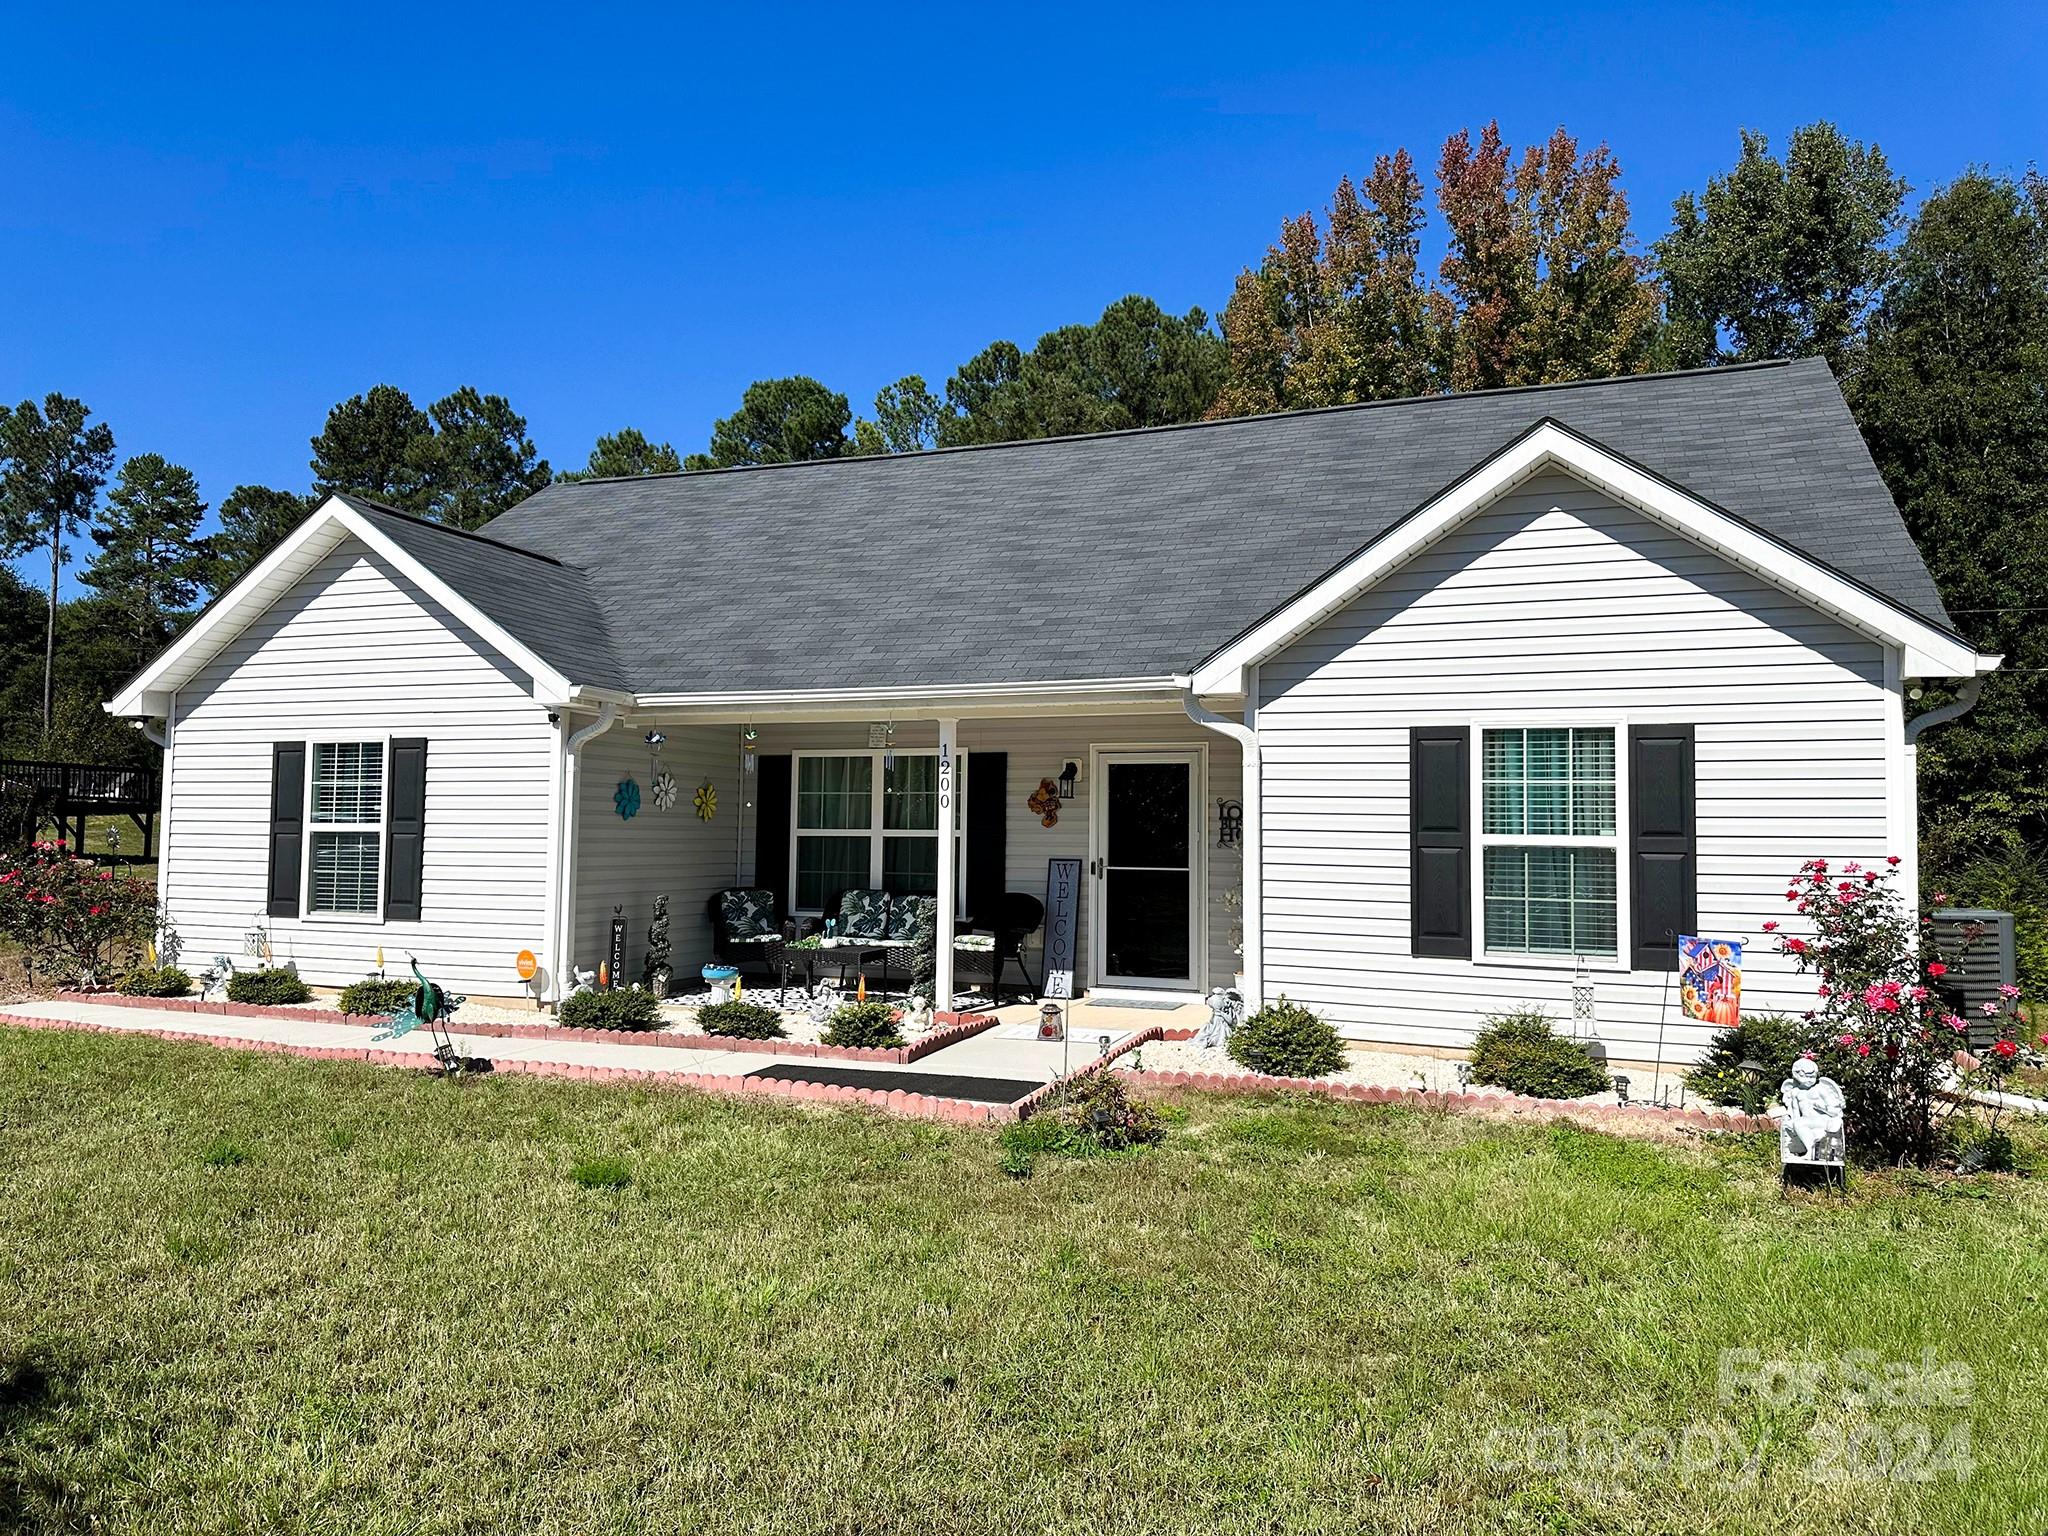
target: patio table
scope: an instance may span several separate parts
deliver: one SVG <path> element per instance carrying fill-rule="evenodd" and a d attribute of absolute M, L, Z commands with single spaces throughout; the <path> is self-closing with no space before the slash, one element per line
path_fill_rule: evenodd
<path fill-rule="evenodd" d="M 877 941 L 833 937 L 793 943 L 785 946 L 784 955 L 785 988 L 790 965 L 802 965 L 806 995 L 815 991 L 820 962 L 830 962 L 837 967 L 838 986 L 844 988 L 849 969 L 855 973 L 886 969 L 891 945 Z"/>

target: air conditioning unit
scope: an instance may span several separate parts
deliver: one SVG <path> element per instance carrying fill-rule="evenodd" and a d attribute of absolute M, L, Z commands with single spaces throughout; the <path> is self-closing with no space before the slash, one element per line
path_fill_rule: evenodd
<path fill-rule="evenodd" d="M 2000 910 L 1943 908 L 1932 911 L 1929 933 L 1932 949 L 1949 969 L 1936 985 L 1937 993 L 1969 1023 L 1968 1039 L 1972 1050 L 1986 1049 L 2001 1031 L 2001 1019 L 1984 1015 L 1982 1004 L 1995 1003 L 2001 1015 L 2011 1010 L 1999 989 L 2016 982 L 2016 946 L 2013 914 Z"/>

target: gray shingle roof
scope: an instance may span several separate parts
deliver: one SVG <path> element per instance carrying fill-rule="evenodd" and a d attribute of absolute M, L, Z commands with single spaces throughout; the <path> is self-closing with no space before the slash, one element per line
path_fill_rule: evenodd
<path fill-rule="evenodd" d="M 339 499 L 376 522 L 377 528 L 573 683 L 618 686 L 626 673 L 610 644 L 609 628 L 593 597 L 590 576 L 550 555 L 420 519 L 358 495 L 344 493 Z"/>
<path fill-rule="evenodd" d="M 1812 361 L 1405 401 L 1152 430 L 893 457 L 552 485 L 488 525 L 490 539 L 547 555 L 577 570 L 521 570 L 509 554 L 435 550 L 436 567 L 580 682 L 617 682 L 643 693 L 953 684 L 1166 675 L 1190 667 L 1547 416 L 1629 458 L 1943 628 L 1951 627 L 1929 576 L 1824 364 Z M 595 636 L 597 613 L 609 633 L 609 654 Z"/>

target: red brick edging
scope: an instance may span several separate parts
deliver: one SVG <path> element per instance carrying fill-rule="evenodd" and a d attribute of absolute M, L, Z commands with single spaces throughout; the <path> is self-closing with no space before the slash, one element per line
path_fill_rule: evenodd
<path fill-rule="evenodd" d="M 1600 1123 L 1744 1132 L 1777 1130 L 1777 1118 L 1721 1109 L 1662 1109 L 1646 1106 L 1590 1105 L 1582 1101 L 1359 1084 L 1331 1083 L 1320 1079 L 1280 1077 L 1251 1074 L 1140 1070 L 1129 1074 L 1136 1085 L 1149 1088 L 1185 1088 L 1208 1092 L 1252 1094 L 1286 1091 L 1312 1093 L 1339 1100 L 1374 1103 L 1396 1103 L 1441 1110 L 1466 1112 L 1491 1111 L 1580 1119 Z"/>
<path fill-rule="evenodd" d="M 1057 1078 L 1028 1094 L 1013 1105 L 1018 1119 L 1027 1118 L 1041 1108 L 1062 1087 L 1092 1073 L 1102 1071 L 1125 1053 L 1162 1038 L 1162 1026 L 1152 1025 L 1138 1032 L 1108 1051 L 1076 1068 L 1064 1078 Z"/>
<path fill-rule="evenodd" d="M 493 1073 L 537 1076 L 596 1083 L 633 1083 L 656 1087 L 682 1088 L 729 1097 L 762 1097 L 823 1104 L 863 1106 L 901 1117 L 969 1124 L 1007 1123 L 1018 1119 L 1017 1108 L 933 1095 L 743 1076 L 614 1068 L 541 1061 L 513 1060 L 493 1063 Z M 316 1047 L 146 1028 L 126 1029 L 114 1025 L 40 1018 L 0 1012 L 0 1025 L 29 1029 L 149 1036 L 176 1043 L 193 1043 L 262 1053 L 420 1069 L 437 1069 L 435 1057 L 419 1052 L 347 1047 Z M 612 1043 L 621 1040 L 618 1032 L 594 1032 Z M 587 1032 L 569 1031 L 568 1036 L 579 1038 Z"/>
<path fill-rule="evenodd" d="M 477 1037 L 538 1039 L 752 1053 L 873 1063 L 906 1064 L 993 1027 L 999 1021 L 991 1015 L 939 1011 L 933 1019 L 944 1024 L 902 1048 L 843 1047 L 788 1040 L 754 1040 L 712 1035 L 571 1028 L 551 1024 L 453 1023 L 455 1033 Z M 115 993 L 62 991 L 57 1000 L 237 1018 L 308 1020 L 380 1029 L 388 1022 L 385 1018 L 344 1014 L 334 1009 L 203 1001 L 189 998 L 154 999 Z"/>

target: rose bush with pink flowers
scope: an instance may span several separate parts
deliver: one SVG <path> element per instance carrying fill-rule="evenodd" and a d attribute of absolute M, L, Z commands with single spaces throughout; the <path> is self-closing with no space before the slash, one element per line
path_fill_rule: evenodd
<path fill-rule="evenodd" d="M 104 983 L 134 964 L 157 922 L 157 894 L 153 884 L 72 854 L 60 840 L 0 853 L 0 936 L 17 946 L 29 982 Z"/>
<path fill-rule="evenodd" d="M 1929 1165 L 1964 1144 L 1978 1146 L 1996 1134 L 1997 1109 L 1979 1101 L 1984 1090 L 1996 1089 L 2027 1050 L 2017 988 L 2002 988 L 2002 1002 L 1983 1004 L 1984 1015 L 1997 1021 L 1993 1048 L 1976 1054 L 1969 1049 L 1968 1022 L 1944 1002 L 1939 984 L 1949 969 L 1928 947 L 1926 919 L 1916 931 L 1897 890 L 1898 858 L 1873 868 L 1851 861 L 1835 871 L 1825 859 L 1809 859 L 1791 883 L 1785 899 L 1812 924 L 1812 937 L 1777 936 L 1777 950 L 1818 979 L 1816 1010 L 1806 1016 L 1814 1032 L 1810 1052 L 1845 1089 L 1850 1145 L 1893 1162 Z"/>

